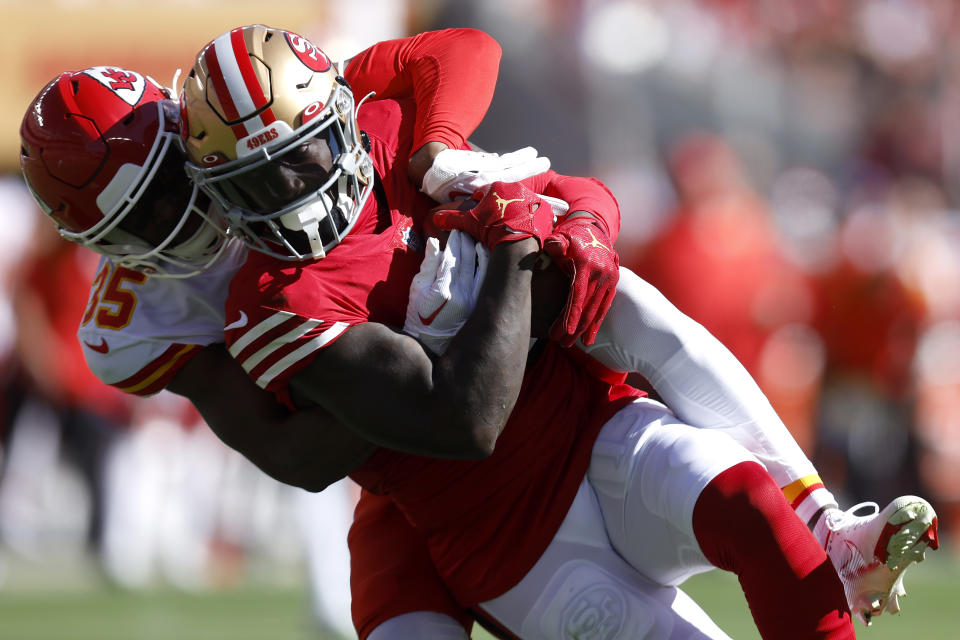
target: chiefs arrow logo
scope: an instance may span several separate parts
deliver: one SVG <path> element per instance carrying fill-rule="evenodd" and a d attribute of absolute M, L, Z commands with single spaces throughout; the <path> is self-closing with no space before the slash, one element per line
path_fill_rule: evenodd
<path fill-rule="evenodd" d="M 114 67 L 99 66 L 86 69 L 83 73 L 100 83 L 113 92 L 121 99 L 131 106 L 136 106 L 144 94 L 146 86 L 146 79 L 138 73 Z"/>
<path fill-rule="evenodd" d="M 425 317 L 421 314 L 418 313 L 419 318 L 422 323 L 426 326 L 430 326 L 434 321 L 440 312 L 445 306 L 449 300 L 445 300 L 440 306 L 427 316 Z"/>
<path fill-rule="evenodd" d="M 109 347 L 105 339 L 102 336 L 100 339 L 100 344 L 92 344 L 88 342 L 84 341 L 84 344 L 92 350 L 99 353 L 104 354 L 108 353 Z"/>

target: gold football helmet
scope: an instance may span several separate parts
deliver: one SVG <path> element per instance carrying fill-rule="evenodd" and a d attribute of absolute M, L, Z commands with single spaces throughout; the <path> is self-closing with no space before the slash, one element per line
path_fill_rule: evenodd
<path fill-rule="evenodd" d="M 188 156 L 187 170 L 193 180 L 224 208 L 231 229 L 251 248 L 287 261 L 322 257 L 350 231 L 373 187 L 373 166 L 361 140 L 354 98 L 345 80 L 337 74 L 331 61 L 319 48 L 295 33 L 259 25 L 236 28 L 218 37 L 201 49 L 181 91 L 182 135 Z M 263 187 L 265 172 L 295 164 L 303 171 L 304 161 L 297 159 L 303 148 L 321 142 L 327 162 L 309 162 L 309 178 L 297 182 L 301 187 L 286 200 L 276 201 L 268 207 L 250 195 L 256 186 Z"/>

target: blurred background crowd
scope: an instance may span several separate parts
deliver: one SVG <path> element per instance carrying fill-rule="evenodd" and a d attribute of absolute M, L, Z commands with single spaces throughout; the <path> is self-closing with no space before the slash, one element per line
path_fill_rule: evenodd
<path fill-rule="evenodd" d="M 329 0 L 321 2 L 174 2 L 168 16 L 201 12 L 204 16 L 182 40 L 155 38 L 156 55 L 143 52 L 143 42 L 109 50 L 93 28 L 88 51 L 79 40 L 50 54 L 55 39 L 28 28 L 23 42 L 42 43 L 46 49 L 5 56 L 4 73 L 20 90 L 3 98 L 0 261 L 0 590 L 3 555 L 40 558 L 90 549 L 111 581 L 133 588 L 161 580 L 186 588 L 222 584 L 257 566 L 295 567 L 311 558 L 301 532 L 311 517 L 348 519 L 349 488 L 335 500 L 276 485 L 218 443 L 190 409 L 167 393 L 144 402 L 104 387 L 87 372 L 74 333 L 83 312 L 96 259 L 56 237 L 17 176 L 15 131 L 27 103 L 45 82 L 64 69 L 115 63 L 151 73 L 164 84 L 208 39 L 239 23 L 262 22 L 300 32 L 340 59 L 378 40 L 457 25 L 483 28 L 501 43 L 503 54 L 496 97 L 473 142 L 493 152 L 534 145 L 561 173 L 595 175 L 607 183 L 619 199 L 624 219 L 618 245 L 621 259 L 722 340 L 751 372 L 844 506 L 918 492 L 937 507 L 946 544 L 960 528 L 960 40 L 960 6 L 950 0 L 436 0 Z M 149 8 L 133 2 L 45 2 L 26 8 L 2 1 L 0 11 L 12 20 L 43 25 L 41 12 L 50 8 L 106 18 L 110 11 L 131 23 L 150 22 Z"/>

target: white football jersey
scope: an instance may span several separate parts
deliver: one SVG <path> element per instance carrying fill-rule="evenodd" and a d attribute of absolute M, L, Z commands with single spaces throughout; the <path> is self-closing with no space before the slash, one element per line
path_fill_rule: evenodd
<path fill-rule="evenodd" d="M 147 396 L 161 391 L 185 363 L 204 346 L 224 341 L 224 307 L 231 279 L 245 259 L 247 247 L 233 239 L 221 258 L 207 271 L 189 278 L 152 278 L 133 270 L 117 266 L 105 259 L 101 259 L 78 334 L 90 369 L 101 380 L 126 392 Z"/>

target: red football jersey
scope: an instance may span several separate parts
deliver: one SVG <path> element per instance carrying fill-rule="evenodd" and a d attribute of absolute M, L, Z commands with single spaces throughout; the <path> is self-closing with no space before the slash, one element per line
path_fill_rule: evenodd
<path fill-rule="evenodd" d="M 467 610 L 454 601 L 450 593 L 438 576 L 422 536 L 412 527 L 390 498 L 363 491 L 357 505 L 349 535 L 351 606 L 354 625 L 361 640 L 365 640 L 374 629 L 391 618 L 415 611 L 433 611 L 445 614 L 457 620 L 469 634 L 474 621 Z"/>
<path fill-rule="evenodd" d="M 418 118 L 414 125 L 413 151 L 431 141 L 441 142 L 453 149 L 460 148 L 482 120 L 495 90 L 501 55 L 500 45 L 483 31 L 466 28 L 455 28 L 421 33 L 411 37 L 380 42 L 352 58 L 344 74 L 357 101 L 371 92 L 375 93 L 373 99 L 398 99 L 413 96 L 417 107 Z M 468 70 L 470 75 L 467 91 L 463 82 L 459 82 L 460 74 Z"/>
<path fill-rule="evenodd" d="M 352 476 L 368 491 L 391 497 L 426 541 L 436 569 L 460 604 L 469 605 L 494 598 L 516 584 L 538 559 L 563 520 L 587 468 L 594 439 L 605 420 L 639 392 L 630 387 L 603 382 L 575 363 L 570 354 L 551 342 L 531 356 L 518 401 L 491 457 L 481 461 L 439 460 L 382 449 Z M 371 139 L 371 154 L 387 200 L 371 196 L 350 234 L 323 259 L 307 263 L 285 263 L 254 252 L 233 281 L 227 305 L 227 344 L 232 354 L 261 386 L 282 393 L 292 375 L 311 362 L 313 354 L 354 326 L 369 321 L 402 327 L 411 281 L 423 259 L 422 222 L 432 203 L 407 180 L 406 163 L 412 142 L 412 118 L 407 105 L 387 100 L 365 106 L 359 122 Z M 541 176 L 528 184 L 539 191 L 547 179 Z"/>

